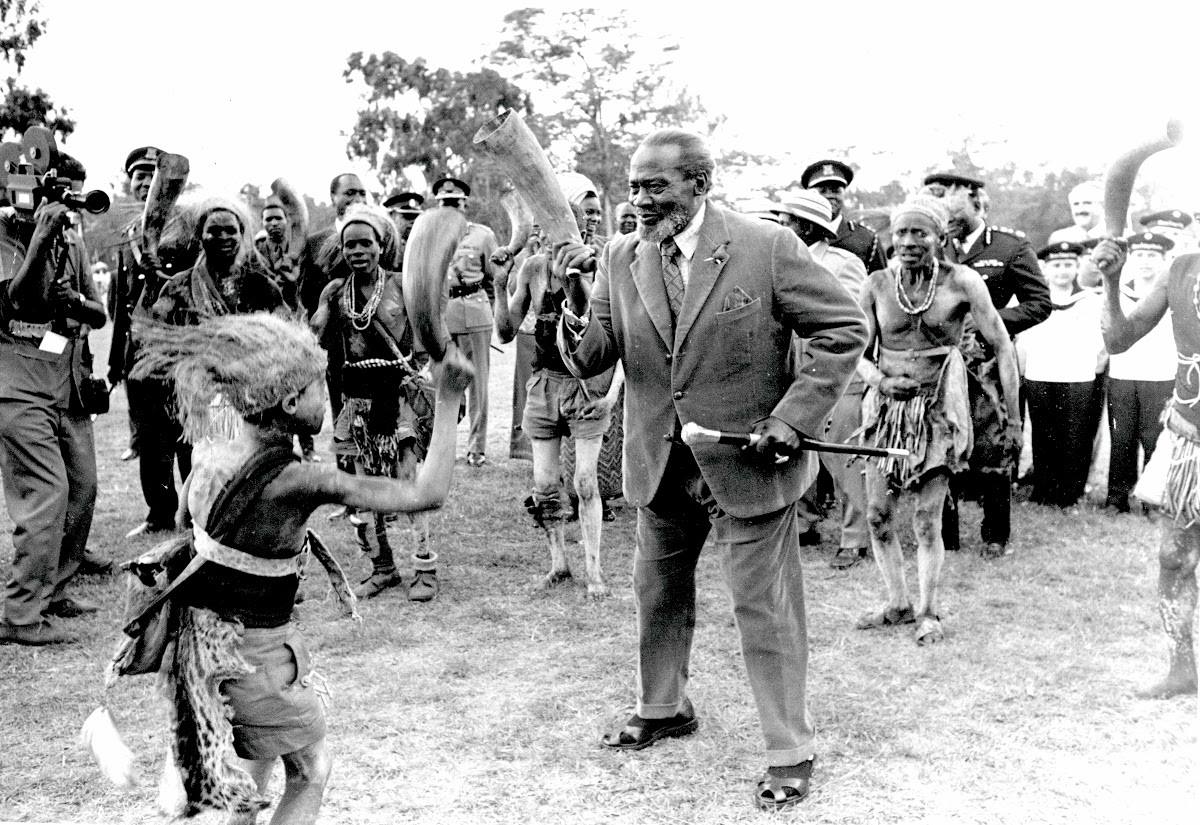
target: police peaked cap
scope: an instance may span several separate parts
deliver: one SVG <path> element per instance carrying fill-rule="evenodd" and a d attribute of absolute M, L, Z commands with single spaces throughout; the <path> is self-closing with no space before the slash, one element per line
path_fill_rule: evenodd
<path fill-rule="evenodd" d="M 985 187 L 985 183 L 981 180 L 957 173 L 958 172 L 947 171 L 949 172 L 937 172 L 927 175 L 923 181 L 923 185 L 938 184 L 949 186 L 964 186 L 973 189 L 980 189 Z"/>
<path fill-rule="evenodd" d="M 144 146 L 133 150 L 128 155 L 125 161 L 124 169 L 127 176 L 132 176 L 133 170 L 138 167 L 147 166 L 156 169 L 158 157 L 163 153 L 161 149 L 153 146 Z"/>
<path fill-rule="evenodd" d="M 847 187 L 853 180 L 854 173 L 850 166 L 843 162 L 831 159 L 825 159 L 813 163 L 806 167 L 801 176 L 801 186 L 807 189 L 812 188 L 824 182 L 835 182 Z"/>

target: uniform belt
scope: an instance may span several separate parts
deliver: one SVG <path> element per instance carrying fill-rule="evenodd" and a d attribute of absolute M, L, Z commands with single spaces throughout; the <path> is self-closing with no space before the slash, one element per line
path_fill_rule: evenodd
<path fill-rule="evenodd" d="M 454 298 L 461 298 L 479 291 L 483 288 L 480 284 L 472 284 L 474 285 L 455 286 L 451 286 L 449 292 L 449 297 Z"/>

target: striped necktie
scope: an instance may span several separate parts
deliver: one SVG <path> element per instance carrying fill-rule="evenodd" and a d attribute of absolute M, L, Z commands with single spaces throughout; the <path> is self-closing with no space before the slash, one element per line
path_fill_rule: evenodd
<path fill-rule="evenodd" d="M 677 256 L 680 251 L 673 237 L 663 240 L 660 248 L 662 260 L 663 278 L 672 314 L 673 320 L 678 318 L 681 308 L 685 291 L 685 286 L 681 271 L 677 261 Z"/>

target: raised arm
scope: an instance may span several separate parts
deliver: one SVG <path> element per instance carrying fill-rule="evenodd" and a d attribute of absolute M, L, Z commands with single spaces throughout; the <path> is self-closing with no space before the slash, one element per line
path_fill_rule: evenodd
<path fill-rule="evenodd" d="M 414 513 L 440 508 L 448 494 L 454 467 L 458 408 L 465 389 L 472 375 L 470 364 L 452 344 L 444 359 L 435 366 L 436 398 L 433 434 L 426 457 L 413 481 L 347 474 L 333 469 L 322 474 L 317 503 L 343 504 L 369 511 Z"/>
<path fill-rule="evenodd" d="M 1096 246 L 1092 258 L 1103 277 L 1105 302 L 1100 324 L 1105 346 L 1110 355 L 1124 352 L 1153 329 L 1163 318 L 1168 308 L 1167 287 L 1172 273 L 1178 268 L 1186 265 L 1187 257 L 1176 259 L 1169 270 L 1160 275 L 1146 295 L 1140 300 L 1127 316 L 1121 306 L 1119 279 L 1126 257 L 1124 248 L 1114 241 L 1106 239 Z"/>
<path fill-rule="evenodd" d="M 537 270 L 541 269 L 543 281 L 545 279 L 546 259 L 544 255 L 530 255 L 520 265 L 514 284 L 507 284 L 507 278 L 497 281 L 497 300 L 494 311 L 495 325 L 498 337 L 502 343 L 507 343 L 514 338 L 529 309 L 530 303 L 530 284 Z"/>

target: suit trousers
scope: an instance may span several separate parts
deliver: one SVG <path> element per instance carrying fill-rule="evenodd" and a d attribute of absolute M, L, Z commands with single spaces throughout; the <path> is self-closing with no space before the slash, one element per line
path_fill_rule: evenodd
<path fill-rule="evenodd" d="M 131 413 L 135 408 L 140 419 L 139 434 L 139 466 L 142 491 L 148 510 L 146 521 L 154 528 L 168 528 L 174 525 L 178 502 L 175 480 L 175 465 L 178 465 L 181 480 L 186 478 L 191 468 L 191 446 L 182 441 L 182 429 L 175 415 L 171 388 L 168 384 L 154 379 L 126 383 Z"/>
<path fill-rule="evenodd" d="M 12 570 L 5 587 L 4 618 L 13 625 L 31 625 L 40 622 L 51 601 L 61 596 L 64 585 L 78 570 L 90 533 L 97 490 L 97 475 L 92 421 L 88 415 L 56 408 L 46 401 L 6 399 L 0 402 L 0 465 L 7 508 L 14 525 Z"/>
<path fill-rule="evenodd" d="M 814 729 L 806 701 L 807 631 L 795 503 L 772 513 L 746 520 L 727 515 L 717 507 L 688 448 L 678 445 L 672 450 L 661 485 L 649 505 L 638 509 L 634 580 L 639 645 L 637 683 L 639 716 L 648 719 L 669 717 L 680 711 L 685 699 L 695 621 L 695 568 L 707 536 L 712 529 L 732 598 L 746 667 L 764 735 L 768 765 L 793 765 L 814 756 Z"/>
<path fill-rule="evenodd" d="M 475 374 L 467 390 L 470 427 L 467 449 L 469 453 L 485 454 L 487 437 L 488 401 L 488 389 L 492 327 L 484 329 L 453 334 L 452 338 L 466 358 L 470 360 Z"/>

